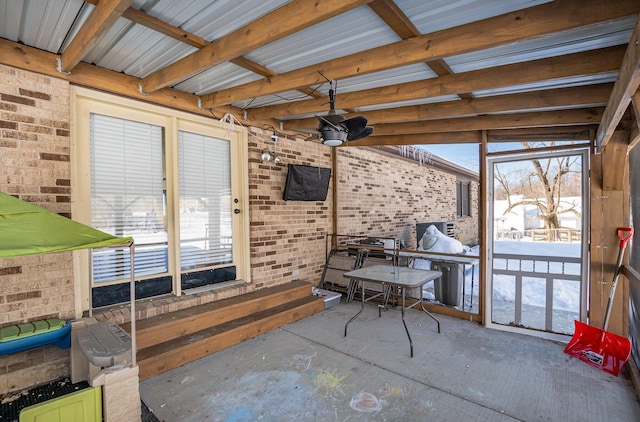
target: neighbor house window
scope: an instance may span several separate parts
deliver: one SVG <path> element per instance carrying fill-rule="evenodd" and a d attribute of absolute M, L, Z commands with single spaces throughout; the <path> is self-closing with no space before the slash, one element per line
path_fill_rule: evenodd
<path fill-rule="evenodd" d="M 456 181 L 456 191 L 457 213 L 457 217 L 464 217 L 471 216 L 470 199 L 470 183 L 463 181 Z"/>
<path fill-rule="evenodd" d="M 137 298 L 173 293 L 239 279 L 249 281 L 248 224 L 248 209 L 241 211 L 248 202 L 246 172 L 247 145 L 245 132 L 221 127 L 217 121 L 74 87 L 74 99 L 77 127 L 73 136 L 74 177 L 72 186 L 75 200 L 71 210 L 75 218 L 113 235 L 133 238 L 135 243 L 134 266 Z M 91 252 L 91 266 L 87 260 L 86 281 L 91 267 L 93 284 L 90 291 L 82 294 L 83 300 L 91 298 L 93 308 L 127 301 L 129 296 L 130 259 L 128 249 L 98 249 Z"/>

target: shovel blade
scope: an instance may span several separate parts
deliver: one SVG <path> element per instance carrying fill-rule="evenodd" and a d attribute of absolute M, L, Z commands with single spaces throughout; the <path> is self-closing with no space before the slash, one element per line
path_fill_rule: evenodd
<path fill-rule="evenodd" d="M 574 335 L 565 348 L 564 352 L 608 373 L 617 376 L 629 357 L 631 352 L 631 344 L 629 339 L 606 331 L 597 327 L 593 327 L 576 320 Z"/>

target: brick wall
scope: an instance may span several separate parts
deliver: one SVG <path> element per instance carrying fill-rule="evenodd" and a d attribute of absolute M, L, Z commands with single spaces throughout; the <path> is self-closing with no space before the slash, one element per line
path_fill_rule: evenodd
<path fill-rule="evenodd" d="M 417 161 L 368 148 L 338 148 L 338 234 L 401 238 L 408 248 L 417 248 L 416 223 L 450 221 L 455 223 L 456 235 L 461 241 L 471 243 L 477 238 L 477 183 L 472 183 L 472 217 L 458 219 L 456 215 L 456 176 L 436 169 L 428 164 L 420 165 Z"/>
<path fill-rule="evenodd" d="M 7 193 L 65 216 L 70 216 L 69 115 L 69 87 L 65 81 L 0 65 L 0 191 Z M 51 317 L 69 319 L 74 317 L 74 296 L 71 252 L 30 257 L 0 259 L 0 326 L 8 325 Z M 61 350 L 54 346 L 47 346 L 33 350 L 0 357 L 0 393 L 24 388 L 69 374 L 69 350 Z"/>
<path fill-rule="evenodd" d="M 455 221 L 455 176 L 412 161 L 366 148 L 331 148 L 318 144 L 280 137 L 275 144 L 270 137 L 273 131 L 251 128 L 249 138 L 250 256 L 253 285 L 226 289 L 195 296 L 157 300 L 152 306 L 145 302 L 139 308 L 140 315 L 149 316 L 299 279 L 319 283 L 325 259 L 326 234 L 333 232 L 333 179 L 326 200 L 314 202 L 286 201 L 282 199 L 288 164 L 300 164 L 332 168 L 332 154 L 337 154 L 338 166 L 333 172 L 332 179 L 338 172 L 338 233 L 398 237 L 403 238 L 409 247 L 415 247 L 415 223 L 429 221 Z M 69 105 L 68 82 L 0 65 L 0 191 L 11 194 L 65 216 L 70 216 Z M 69 319 L 75 316 L 71 253 L 0 260 L 0 325 L 53 317 Z M 69 353 L 54 346 L 47 346 L 26 352 L 0 357 L 0 394 L 48 382 L 69 373 Z M 121 323 L 128 319 L 124 308 L 105 312 L 100 319 Z M 262 162 L 261 155 L 264 148 L 283 159 L 280 163 Z M 477 187 L 472 195 L 474 213 L 477 205 Z"/>
<path fill-rule="evenodd" d="M 479 230 L 478 221 L 479 199 L 479 183 L 476 181 L 470 183 L 470 204 L 471 216 L 465 217 L 458 217 L 455 221 L 455 230 L 456 238 L 467 245 L 473 246 L 479 244 Z"/>
<path fill-rule="evenodd" d="M 286 201 L 282 200 L 287 172 L 287 164 L 299 164 L 320 167 L 331 167 L 332 149 L 319 144 L 287 139 L 281 137 L 275 143 L 269 138 L 273 132 L 252 128 L 249 139 L 250 246 L 252 279 L 257 289 L 284 283 L 297 279 L 307 280 L 315 283 L 319 282 L 325 261 L 325 236 L 333 230 L 333 205 L 331 183 L 326 201 Z M 283 158 L 281 163 L 275 164 L 273 160 L 265 163 L 260 159 L 264 148 Z"/>

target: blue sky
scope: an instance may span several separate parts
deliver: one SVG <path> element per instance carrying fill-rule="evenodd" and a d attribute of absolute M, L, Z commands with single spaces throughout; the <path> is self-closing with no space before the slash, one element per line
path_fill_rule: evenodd
<path fill-rule="evenodd" d="M 435 144 L 433 145 L 420 145 L 419 147 L 435 155 L 457 164 L 475 171 L 479 171 L 479 148 L 478 144 Z"/>
<path fill-rule="evenodd" d="M 429 145 L 416 145 L 416 146 L 447 160 L 475 171 L 479 171 L 479 144 L 431 144 Z M 516 151 L 522 148 L 520 144 L 516 142 L 503 142 L 499 143 L 488 143 L 488 152 L 505 151 L 511 150 Z M 558 146 L 564 142 L 557 142 Z"/>

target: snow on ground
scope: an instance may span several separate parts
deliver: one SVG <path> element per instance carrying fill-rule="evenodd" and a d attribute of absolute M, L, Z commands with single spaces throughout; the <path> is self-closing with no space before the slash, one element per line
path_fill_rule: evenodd
<path fill-rule="evenodd" d="M 494 253 L 529 256 L 533 255 L 540 256 L 565 257 L 580 257 L 580 243 L 574 243 L 517 241 L 494 241 Z M 577 312 L 580 308 L 580 281 L 558 280 L 557 278 L 554 282 L 553 303 L 554 309 Z M 523 277 L 523 295 L 522 300 L 524 304 L 544 307 L 546 302 L 546 279 L 540 278 Z M 514 301 L 515 297 L 515 284 L 514 277 L 502 275 L 494 275 L 493 280 L 494 300 Z M 575 275 L 580 275 L 579 265 L 573 265 L 565 265 L 565 273 Z M 562 263 L 552 263 L 549 268 L 549 272 L 558 273 L 562 271 Z M 498 259 L 494 261 L 494 268 L 505 268 L 505 260 Z M 523 270 L 528 271 L 532 268 L 523 266 Z"/>
<path fill-rule="evenodd" d="M 580 305 L 580 281 L 554 279 L 553 285 L 553 331 L 571 334 L 574 328 L 573 319 L 579 319 Z M 580 243 L 548 242 L 533 242 L 525 239 L 520 241 L 494 241 L 494 253 L 498 254 L 521 255 L 525 258 L 531 256 L 570 257 L 580 257 Z M 522 304 L 522 324 L 534 328 L 544 329 L 547 283 L 545 278 L 523 277 Z M 492 320 L 498 323 L 508 324 L 515 319 L 515 310 L 516 286 L 514 276 L 495 274 L 493 278 L 493 307 Z M 478 293 L 480 274 L 480 263 L 473 266 L 466 266 L 464 277 L 464 310 L 478 313 Z M 512 260 L 507 264 L 504 259 L 494 259 L 494 268 L 529 271 L 533 270 L 531 261 Z M 565 274 L 580 275 L 579 264 L 550 263 L 548 271 L 558 273 L 564 269 Z M 433 283 L 429 283 L 426 287 L 424 297 L 433 300 L 435 299 Z M 478 246 L 466 249 L 466 254 L 479 256 Z M 537 262 L 537 271 L 547 272 L 547 263 L 541 264 Z"/>

